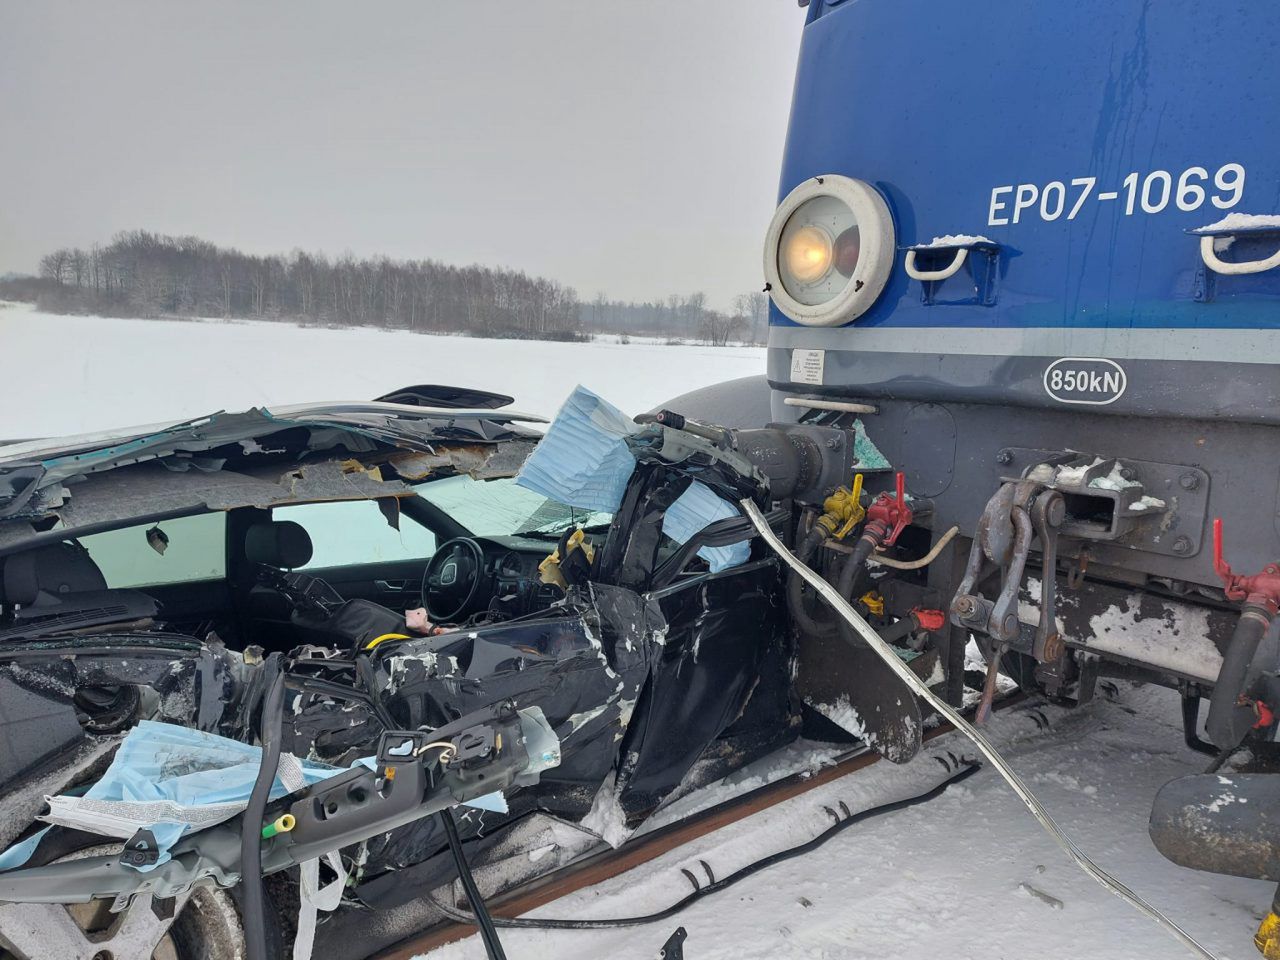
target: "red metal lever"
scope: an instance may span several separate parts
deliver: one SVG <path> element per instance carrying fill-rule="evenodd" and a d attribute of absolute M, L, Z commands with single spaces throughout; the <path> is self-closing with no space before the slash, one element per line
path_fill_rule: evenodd
<path fill-rule="evenodd" d="M 907 503 L 905 493 L 905 477 L 903 472 L 897 472 L 895 479 L 896 496 L 891 497 L 887 492 L 880 493 L 867 510 L 868 521 L 877 521 L 885 526 L 887 532 L 880 543 L 885 546 L 892 546 L 900 534 L 913 521 L 913 513 Z"/>
<path fill-rule="evenodd" d="M 1280 610 L 1280 566 L 1274 563 L 1268 565 L 1258 574 L 1251 576 L 1236 575 L 1224 559 L 1223 538 L 1223 523 L 1220 517 L 1213 520 L 1213 564 L 1215 572 L 1223 582 L 1226 598 L 1263 607 L 1273 616 Z"/>
<path fill-rule="evenodd" d="M 1228 585 L 1233 576 L 1229 566 L 1224 559 L 1223 540 L 1223 519 L 1219 517 L 1213 520 L 1213 565 L 1215 573 Z"/>

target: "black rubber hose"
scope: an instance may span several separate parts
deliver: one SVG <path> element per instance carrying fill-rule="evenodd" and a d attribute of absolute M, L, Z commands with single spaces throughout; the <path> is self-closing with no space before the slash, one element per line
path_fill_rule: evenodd
<path fill-rule="evenodd" d="M 961 782 L 981 770 L 981 763 L 971 763 L 962 767 L 941 783 L 918 795 L 886 803 L 852 814 L 803 844 L 783 850 L 754 862 L 725 877 L 699 888 L 665 909 L 651 914 L 621 918 L 572 920 L 568 919 L 494 918 L 490 922 L 505 928 L 563 929 L 584 930 L 636 926 L 667 919 L 701 898 L 725 889 L 758 872 L 778 863 L 801 856 L 813 851 L 844 830 L 864 821 L 935 799 L 951 785 Z M 475 923 L 477 918 L 472 918 L 431 898 L 433 903 L 447 915 L 460 922 Z"/>
<path fill-rule="evenodd" d="M 262 756 L 258 772 L 241 822 L 241 875 L 242 897 L 241 909 L 247 958 L 251 960 L 267 960 L 265 895 L 261 867 L 261 831 L 270 792 L 276 778 L 281 751 L 282 713 L 284 689 L 284 674 L 280 667 L 280 654 L 271 654 L 262 665 L 265 693 L 263 699 L 259 730 Z"/>
<path fill-rule="evenodd" d="M 1249 707 L 1239 705 L 1238 701 L 1244 689 L 1250 667 L 1260 642 L 1270 625 L 1271 612 L 1259 605 L 1245 603 L 1227 650 L 1211 697 L 1206 726 L 1207 733 L 1216 746 L 1224 750 L 1232 749 L 1241 742 L 1253 723 L 1253 713 Z"/>
<path fill-rule="evenodd" d="M 466 859 L 459 834 L 450 810 L 447 808 L 440 811 L 438 817 L 443 827 L 461 882 L 482 937 L 489 960 L 506 960 L 506 956 L 498 937 L 493 920 L 488 911 Z"/>
<path fill-rule="evenodd" d="M 829 620 L 821 621 L 810 615 L 805 606 L 803 578 L 792 570 L 787 583 L 787 598 L 789 611 L 802 632 L 819 637 L 831 637 L 836 635 L 837 629 L 834 617 Z M 826 530 L 820 526 L 815 525 L 797 547 L 796 556 L 807 566 L 810 557 L 826 537 Z"/>
<path fill-rule="evenodd" d="M 868 560 L 883 536 L 883 527 L 877 525 L 873 522 L 857 541 L 852 553 L 841 570 L 836 586 L 839 593 L 852 604 L 855 600 L 854 595 L 866 572 Z M 843 618 L 837 618 L 837 627 L 840 636 L 853 647 L 862 648 L 868 645 Z"/>

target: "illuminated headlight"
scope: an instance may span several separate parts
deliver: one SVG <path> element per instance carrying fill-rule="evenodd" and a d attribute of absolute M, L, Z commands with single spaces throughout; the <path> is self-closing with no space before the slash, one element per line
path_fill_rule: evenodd
<path fill-rule="evenodd" d="M 838 175 L 811 178 L 794 189 L 778 207 L 767 235 L 764 260 L 765 272 L 774 301 L 784 314 L 801 325 L 832 326 L 849 322 L 867 310 L 883 290 L 892 268 L 895 245 L 892 219 L 884 199 L 870 184 Z"/>

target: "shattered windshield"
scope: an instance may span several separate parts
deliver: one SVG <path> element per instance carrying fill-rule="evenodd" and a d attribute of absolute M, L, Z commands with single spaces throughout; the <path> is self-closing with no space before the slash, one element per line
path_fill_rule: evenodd
<path fill-rule="evenodd" d="M 439 508 L 476 536 L 505 536 L 516 535 L 557 540 L 565 531 L 577 526 L 592 529 L 606 527 L 611 519 L 611 514 L 575 508 L 552 500 L 516 485 L 513 477 L 483 481 L 460 475 L 417 485 L 416 493 Z"/>

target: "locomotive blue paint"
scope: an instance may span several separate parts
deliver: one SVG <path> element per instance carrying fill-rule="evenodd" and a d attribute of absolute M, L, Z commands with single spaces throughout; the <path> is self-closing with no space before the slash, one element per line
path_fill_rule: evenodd
<path fill-rule="evenodd" d="M 769 378 L 775 389 L 850 395 L 1007 404 L 1092 413 L 1276 422 L 1280 406 L 1280 271 L 1228 277 L 1205 269 L 1193 230 L 1235 213 L 1280 214 L 1280 75 L 1275 51 L 1280 35 L 1280 5 L 1122 0 L 1046 3 L 1000 0 L 979 4 L 902 0 L 812 0 L 802 43 L 779 196 L 811 176 L 841 174 L 873 183 L 890 204 L 900 248 L 949 234 L 984 235 L 1000 245 L 988 296 L 976 290 L 987 260 L 975 252 L 955 278 L 926 286 L 906 276 L 900 251 L 888 286 L 868 312 L 843 328 L 800 327 L 771 307 Z M 1104 358 L 1120 365 L 1128 382 L 1122 396 L 1091 408 L 1066 406 L 1046 389 L 1049 363 L 1063 357 Z M 795 347 L 827 350 L 823 385 L 790 385 L 790 353 Z M 1257 259 L 1276 251 L 1280 233 L 1237 236 L 1223 259 Z M 1244 170 L 1241 192 L 1214 182 L 1234 183 L 1237 166 Z"/>

